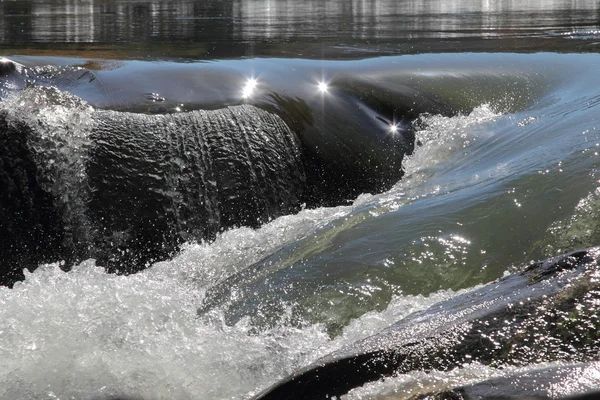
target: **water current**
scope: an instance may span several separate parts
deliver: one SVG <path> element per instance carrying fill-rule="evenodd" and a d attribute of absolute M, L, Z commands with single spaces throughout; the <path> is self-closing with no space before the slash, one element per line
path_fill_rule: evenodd
<path fill-rule="evenodd" d="M 282 121 L 301 121 L 307 110 L 313 121 L 302 140 L 318 142 L 327 157 L 343 159 L 344 138 L 367 134 L 393 141 L 396 135 L 415 135 L 415 150 L 402 159 L 403 177 L 379 193 L 357 193 L 335 205 L 307 207 L 249 226 L 228 227 L 205 239 L 193 238 L 178 244 L 178 252 L 132 275 L 108 273 L 96 259 L 78 260 L 67 273 L 63 260 L 44 263 L 12 287 L 0 287 L 0 399 L 246 399 L 317 359 L 378 332 L 414 312 L 478 288 L 492 280 L 523 270 L 535 261 L 600 244 L 600 71 L 598 3 L 589 1 L 570 8 L 573 23 L 566 24 L 563 2 L 482 11 L 472 2 L 443 2 L 449 9 L 412 9 L 403 17 L 416 23 L 405 27 L 393 2 L 334 2 L 319 19 L 333 22 L 322 41 L 302 37 L 302 20 L 313 30 L 317 11 L 282 1 L 218 2 L 192 12 L 173 3 L 165 12 L 162 3 L 149 2 L 149 8 L 92 1 L 58 13 L 61 2 L 2 2 L 0 53 L 28 69 L 30 77 L 0 78 L 0 111 L 39 128 L 45 175 L 56 177 L 41 188 L 61 200 L 61 211 L 73 226 L 89 227 L 83 217 L 93 191 L 87 191 L 86 156 L 95 116 L 105 110 L 167 116 L 244 104 L 274 111 L 301 104 Z M 496 367 L 472 362 L 450 371 L 415 371 L 353 389 L 344 399 L 394 399 L 552 367 L 568 366 L 568 362 L 558 361 Z M 598 357 L 557 383 L 541 381 L 539 391 L 557 398 L 600 387 Z M 106 24 L 110 15 L 134 18 L 137 12 L 154 22 L 140 46 L 108 44 L 126 37 L 125 22 L 116 21 L 122 31 L 80 29 L 68 19 Z M 208 39 L 225 59 L 185 49 L 194 39 L 190 21 L 210 32 Z M 45 21 L 52 14 L 76 31 L 45 35 L 37 26 L 63 26 Z M 544 28 L 513 16 L 520 11 L 546 16 Z M 505 51 L 509 40 L 538 49 L 532 52 Z M 350 18 L 352 23 L 338 35 L 329 31 Z M 405 44 L 413 34 L 420 38 L 409 55 Z M 216 28 L 202 18 L 223 18 L 228 22 Z M 496 42 L 480 42 L 483 31 L 498 36 Z M 440 16 L 453 23 L 433 33 Z M 58 40 L 56 54 L 48 53 L 50 37 Z M 166 54 L 170 37 L 176 37 L 173 54 Z M 296 21 L 287 30 L 275 19 Z M 30 30 L 24 38 L 15 33 L 20 25 Z M 454 44 L 428 46 L 434 38 Z M 471 22 L 474 17 L 488 21 L 488 27 Z M 581 52 L 570 52 L 568 43 L 576 43 Z M 226 41 L 232 41 L 232 54 L 224 51 Z M 46 87 L 58 94 L 48 101 Z M 305 57 L 294 53 L 305 44 Z M 455 51 L 457 44 L 473 52 Z M 79 239 L 88 233 L 74 229 Z M 147 50 L 150 61 L 138 56 Z"/>

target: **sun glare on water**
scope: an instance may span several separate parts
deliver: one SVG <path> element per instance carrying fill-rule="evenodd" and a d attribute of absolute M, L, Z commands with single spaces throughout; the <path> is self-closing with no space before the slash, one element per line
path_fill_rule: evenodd
<path fill-rule="evenodd" d="M 318 90 L 323 94 L 327 93 L 329 88 L 327 82 L 321 81 L 318 84 Z"/>
<path fill-rule="evenodd" d="M 251 97 L 255 90 L 258 84 L 258 82 L 255 78 L 251 78 L 249 79 L 248 79 L 243 89 L 242 93 L 242 97 L 245 99 Z"/>

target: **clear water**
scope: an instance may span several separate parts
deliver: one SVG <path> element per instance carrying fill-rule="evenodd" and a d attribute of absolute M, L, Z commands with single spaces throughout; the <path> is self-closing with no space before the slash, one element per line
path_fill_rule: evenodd
<path fill-rule="evenodd" d="M 120 60 L 141 54 L 127 45 L 114 46 L 108 60 L 91 57 L 88 52 L 104 57 L 108 39 L 86 28 L 82 32 L 91 37 L 66 34 L 56 48 L 61 58 L 47 57 L 45 42 L 60 36 L 32 26 L 61 27 L 46 20 L 56 14 L 59 21 L 110 18 L 78 8 L 63 13 L 44 2 L 19 15 L 19 3 L 2 2 L 4 10 L 14 6 L 18 10 L 0 17 L 1 39 L 9 48 L 1 53 L 27 65 L 100 65 L 100 80 L 70 89 L 96 107 L 162 112 L 161 107 L 212 107 L 239 101 L 240 88 L 248 74 L 259 73 L 263 88 L 310 99 L 317 79 L 324 74 L 332 79 L 329 101 L 336 102 L 336 83 L 351 79 L 366 81 L 376 90 L 409 86 L 424 90 L 460 113 L 452 115 L 422 114 L 416 122 L 419 147 L 404 163 L 406 176 L 385 194 L 363 194 L 341 206 L 306 210 L 273 220 L 254 230 L 245 227 L 228 230 L 209 243 L 187 243 L 179 255 L 131 276 L 110 275 L 89 259 L 66 273 L 55 264 L 43 265 L 12 289 L 0 287 L 0 399 L 93 399 L 120 396 L 149 399 L 243 399 L 326 354 L 375 333 L 411 313 L 515 271 L 539 259 L 598 244 L 600 203 L 600 55 L 594 52 L 598 41 L 597 2 L 571 2 L 574 24 L 563 24 L 564 2 L 523 7 L 521 2 L 502 2 L 504 9 L 484 10 L 470 2 L 442 2 L 451 9 L 408 8 L 405 18 L 423 18 L 423 25 L 405 27 L 406 33 L 448 39 L 455 34 L 463 38 L 442 50 L 449 53 L 457 43 L 471 48 L 486 29 L 483 23 L 472 31 L 443 26 L 438 34 L 422 27 L 445 19 L 458 25 L 459 16 L 488 18 L 499 42 L 485 45 L 486 53 L 421 54 L 430 42 L 420 40 L 413 55 L 378 56 L 352 61 L 327 61 L 292 58 L 264 44 L 270 36 L 306 45 L 300 25 L 281 26 L 286 2 L 277 1 L 273 18 L 282 21 L 272 32 L 263 12 L 270 2 L 221 2 L 235 10 L 228 37 L 245 52 L 254 44 L 264 54 L 274 50 L 278 58 L 242 58 L 194 62 L 155 61 L 183 56 L 189 24 L 204 24 L 203 14 L 173 14 L 184 37 L 168 57 L 146 37 L 142 52 L 152 48 L 153 62 Z M 542 364 L 504 371 L 469 363 L 449 373 L 417 372 L 354 389 L 345 399 L 390 399 L 548 366 Z M 389 2 L 351 2 L 357 15 L 341 42 L 369 50 L 357 32 L 365 31 L 366 40 L 395 41 L 399 11 Z M 549 50 L 536 42 L 538 33 L 562 50 L 575 41 L 583 42 L 588 54 L 547 52 L 528 54 L 502 53 L 503 39 L 520 40 L 540 50 Z M 546 390 L 554 396 L 565 395 L 600 386 L 598 367 L 594 363 L 584 372 Z M 216 294 L 210 290 L 258 262 L 256 272 Z M 53 109 L 50 117 L 78 123 L 71 128 L 79 133 L 86 105 L 79 116 L 61 114 L 61 108 Z M 30 22 L 30 36 L 22 40 L 8 24 L 19 18 Z M 293 21 L 320 21 L 308 6 L 291 12 Z M 539 25 L 511 17 L 518 14 L 546 16 Z M 344 21 L 343 1 L 340 13 L 329 7 L 323 18 Z M 20 99 L 25 110 L 40 108 L 39 99 Z M 224 70 L 224 77 L 208 81 L 195 77 Z M 199 316 L 196 311 L 212 295 L 217 300 Z M 371 20 L 382 21 L 382 31 L 370 32 Z M 144 96 L 149 92 L 165 99 L 159 103 Z M 134 15 L 134 11 L 116 11 L 114 15 Z M 95 11 L 100 3 L 92 2 L 87 5 Z M 337 52 L 330 42 L 323 48 Z"/>

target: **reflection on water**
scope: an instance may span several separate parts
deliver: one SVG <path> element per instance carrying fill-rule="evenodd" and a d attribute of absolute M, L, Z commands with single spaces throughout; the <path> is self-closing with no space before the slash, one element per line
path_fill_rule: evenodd
<path fill-rule="evenodd" d="M 326 42 L 330 45 L 347 46 L 371 41 L 388 44 L 420 39 L 516 38 L 549 37 L 564 39 L 569 32 L 597 32 L 600 25 L 600 5 L 597 0 L 543 0 L 528 2 L 517 0 L 456 0 L 450 1 L 424 0 L 308 0 L 300 2 L 293 0 L 208 0 L 200 2 L 189 0 L 168 1 L 62 0 L 22 1 L 0 1 L 0 42 L 7 48 L 52 48 L 95 45 L 142 49 L 168 43 L 188 47 L 192 44 L 200 45 L 199 53 L 221 55 L 241 55 L 239 49 L 267 43 Z"/>
<path fill-rule="evenodd" d="M 322 38 L 344 36 L 356 39 L 388 39 L 421 37 L 434 38 L 473 36 L 504 36 L 511 30 L 524 29 L 528 31 L 561 29 L 577 21 L 577 26 L 598 26 L 598 4 L 595 0 L 566 1 L 562 0 L 526 2 L 519 0 L 484 1 L 476 0 L 443 1 L 429 0 L 341 0 L 325 2 L 318 1 L 300 2 L 292 0 L 249 0 L 233 2 L 233 8 L 235 37 L 242 40 L 268 38 L 291 39 L 297 37 Z"/>
<path fill-rule="evenodd" d="M 2 12 L 0 16 L 0 39 L 6 44 L 23 44 L 33 42 L 44 42 L 113 43 L 126 41 L 143 42 L 154 40 L 202 40 L 208 35 L 219 37 L 231 37 L 230 22 L 210 20 L 211 17 L 227 16 L 231 19 L 232 2 L 214 1 L 200 2 L 188 1 L 120 1 L 92 0 L 88 1 L 70 0 L 17 1 L 1 2 Z"/>

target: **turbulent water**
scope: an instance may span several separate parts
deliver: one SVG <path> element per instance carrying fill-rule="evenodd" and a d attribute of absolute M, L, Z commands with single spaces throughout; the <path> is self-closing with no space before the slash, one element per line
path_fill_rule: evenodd
<path fill-rule="evenodd" d="M 19 55 L 16 49 L 7 55 L 38 76 L 34 82 L 19 78 L 2 80 L 0 108 L 16 118 L 31 118 L 43 133 L 39 153 L 46 155 L 44 173 L 54 177 L 43 189 L 61 198 L 62 211 L 76 227 L 89 226 L 79 220 L 90 195 L 72 188 L 85 188 L 87 176 L 63 172 L 85 170 L 88 122 L 103 109 L 161 115 L 250 103 L 280 113 L 285 122 L 300 121 L 308 108 L 313 128 L 303 140 L 318 142 L 329 157 L 346 157 L 340 148 L 365 131 L 384 138 L 414 133 L 416 149 L 402 160 L 403 178 L 381 193 L 362 193 L 333 206 L 299 207 L 299 211 L 266 221 L 257 227 L 235 227 L 220 231 L 207 240 L 190 240 L 180 245 L 177 254 L 128 276 L 107 273 L 93 258 L 75 264 L 68 273 L 62 260 L 40 266 L 11 288 L 0 286 L 0 399 L 95 399 L 122 396 L 135 399 L 240 399 L 251 397 L 291 372 L 349 344 L 376 333 L 412 313 L 526 267 L 537 260 L 600 244 L 600 53 L 446 53 L 374 56 L 356 60 L 318 60 L 302 58 L 254 58 L 202 61 L 91 60 L 77 53 L 74 58 Z M 449 372 L 415 372 L 368 384 L 347 394 L 344 399 L 393 399 L 546 368 L 566 365 L 561 361 L 500 369 L 471 362 Z M 587 364 L 556 383 L 544 382 L 539 389 L 556 398 L 600 387 L 600 368 L 597 362 Z M 589 47 L 598 45 L 598 29 L 547 32 L 548 40 L 583 40 Z M 71 141 L 64 147 L 42 147 L 67 130 Z M 58 97 L 51 100 L 30 95 L 42 87 L 55 88 Z M 247 78 L 256 78 L 256 93 L 249 93 Z M 291 104 L 303 106 L 285 115 Z M 281 103 L 276 99 L 293 99 L 296 103 Z"/>
<path fill-rule="evenodd" d="M 40 267 L 12 289 L 0 288 L 0 351 L 4 366 L 0 372 L 1 398 L 94 398 L 118 394 L 144 398 L 243 398 L 324 354 L 375 332 L 406 315 L 526 265 L 531 261 L 598 243 L 597 217 L 600 194 L 597 172 L 600 143 L 600 94 L 593 83 L 600 72 L 600 58 L 596 55 L 516 55 L 511 65 L 549 64 L 533 73 L 514 67 L 500 78 L 509 87 L 498 100 L 496 93 L 484 93 L 490 100 L 454 117 L 423 113 L 414 123 L 418 147 L 402 164 L 407 174 L 392 189 L 380 194 L 364 194 L 344 206 L 309 209 L 276 219 L 255 230 L 242 227 L 223 232 L 212 242 L 186 244 L 179 255 L 135 275 L 119 276 L 106 273 L 89 259 L 65 274 L 56 263 Z M 480 79 L 472 66 L 495 57 L 488 55 L 440 58 L 456 65 L 451 72 L 429 67 L 431 55 L 373 59 L 372 64 L 408 65 L 409 77 L 459 75 L 466 81 Z M 200 317 L 195 313 L 213 286 L 267 256 L 258 272 L 235 284 Z M 490 369 L 467 364 L 448 378 L 426 373 L 422 379 L 437 386 L 475 381 L 501 373 Z M 349 398 L 378 398 L 381 393 L 413 391 L 421 376 L 413 374 L 349 394 Z M 466 95 L 450 85 L 448 99 Z M 421 62 L 424 71 L 413 68 Z"/>

